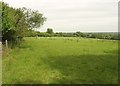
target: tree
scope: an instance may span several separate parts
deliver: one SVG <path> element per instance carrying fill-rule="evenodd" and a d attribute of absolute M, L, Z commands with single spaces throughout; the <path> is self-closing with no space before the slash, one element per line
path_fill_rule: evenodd
<path fill-rule="evenodd" d="M 42 14 L 37 11 L 33 11 L 35 10 L 28 9 L 24 7 L 21 9 L 25 15 L 25 18 L 27 23 L 29 27 L 29 29 L 34 29 L 34 30 L 43 25 L 46 20 L 46 18 L 42 16 L 44 15 Z"/>
<path fill-rule="evenodd" d="M 12 7 L 10 7 L 6 4 L 4 2 L 0 2 L 2 3 L 2 39 L 3 41 L 7 40 L 13 42 L 15 42 L 20 38 L 24 36 L 25 31 L 28 27 L 27 23 L 26 23 L 24 14 L 20 9 L 16 9 Z"/>
<path fill-rule="evenodd" d="M 84 37 L 85 35 L 81 32 L 77 32 L 73 35 L 76 35 L 78 37 Z"/>
<path fill-rule="evenodd" d="M 30 29 L 32 29 L 40 27 L 45 22 L 46 18 L 42 16 L 44 15 L 42 14 L 37 11 L 32 11 L 30 8 L 29 10 L 25 8 L 18 8 L 18 9 L 11 7 L 4 3 L 5 2 L 0 2 L 1 3 L 2 3 L 2 12 L 0 9 L 0 11 L 2 15 L 2 23 L 1 22 L 0 26 L 2 25 L 2 39 L 3 41 L 7 40 L 11 42 L 18 41 L 18 39 L 24 37 L 29 30 Z"/>
<path fill-rule="evenodd" d="M 53 29 L 52 28 L 48 28 L 47 31 L 48 32 L 46 33 L 53 34 Z"/>

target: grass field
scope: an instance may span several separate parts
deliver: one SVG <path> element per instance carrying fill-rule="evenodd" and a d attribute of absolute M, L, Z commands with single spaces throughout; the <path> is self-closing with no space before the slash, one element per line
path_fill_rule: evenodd
<path fill-rule="evenodd" d="M 13 49 L 10 49 L 8 55 L 4 49 L 3 54 L 3 83 L 12 84 L 21 84 L 19 83 L 26 84 L 54 84 L 82 84 L 113 84 L 117 83 L 118 77 L 118 65 L 118 55 L 117 50 L 118 52 L 118 46 L 117 41 L 103 40 L 92 39 L 78 38 L 25 38 L 25 41 L 19 46 Z"/>

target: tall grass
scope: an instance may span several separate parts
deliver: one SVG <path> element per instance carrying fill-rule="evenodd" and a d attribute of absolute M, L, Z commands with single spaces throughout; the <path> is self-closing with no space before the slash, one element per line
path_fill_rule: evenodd
<path fill-rule="evenodd" d="M 25 38 L 25 40 L 22 44 L 15 48 L 11 50 L 7 56 L 5 54 L 3 57 L 3 83 L 8 84 L 21 84 L 19 83 L 26 84 L 26 83 L 33 84 L 52 84 L 50 83 L 57 84 L 55 83 L 64 84 L 73 84 L 71 83 L 78 84 L 113 84 L 117 83 L 118 77 L 118 52 L 117 54 L 118 48 L 118 43 L 117 41 L 103 40 L 76 38 L 60 38 L 62 37 L 57 38 L 53 37 L 55 38 Z"/>

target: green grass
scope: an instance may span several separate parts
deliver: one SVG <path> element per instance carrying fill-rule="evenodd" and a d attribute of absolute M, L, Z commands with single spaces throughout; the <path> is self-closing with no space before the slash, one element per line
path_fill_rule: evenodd
<path fill-rule="evenodd" d="M 62 38 L 58 37 L 60 38 L 25 38 L 25 40 L 20 46 L 13 49 L 9 52 L 9 55 L 4 55 L 3 58 L 3 83 L 8 84 L 21 84 L 19 83 L 26 84 L 64 84 L 73 84 L 71 83 L 78 84 L 113 84 L 117 83 L 118 77 L 118 65 L 118 52 L 117 54 L 118 48 L 118 43 L 117 41 L 103 40 L 92 39 L 76 38 Z"/>

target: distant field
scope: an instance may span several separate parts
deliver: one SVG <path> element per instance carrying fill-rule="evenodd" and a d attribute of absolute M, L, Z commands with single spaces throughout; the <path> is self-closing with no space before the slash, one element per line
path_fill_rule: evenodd
<path fill-rule="evenodd" d="M 118 41 L 106 40 L 89 39 L 79 38 L 64 38 L 58 37 L 60 38 L 25 38 L 25 41 L 18 47 L 14 49 L 11 49 L 7 55 L 4 53 L 7 51 L 3 51 L 3 83 L 8 84 L 21 84 L 19 83 L 25 84 L 29 83 L 34 84 L 52 84 L 50 83 L 57 84 L 74 84 L 110 84 L 114 83 L 113 84 L 117 83 L 118 77 L 118 52 Z"/>

